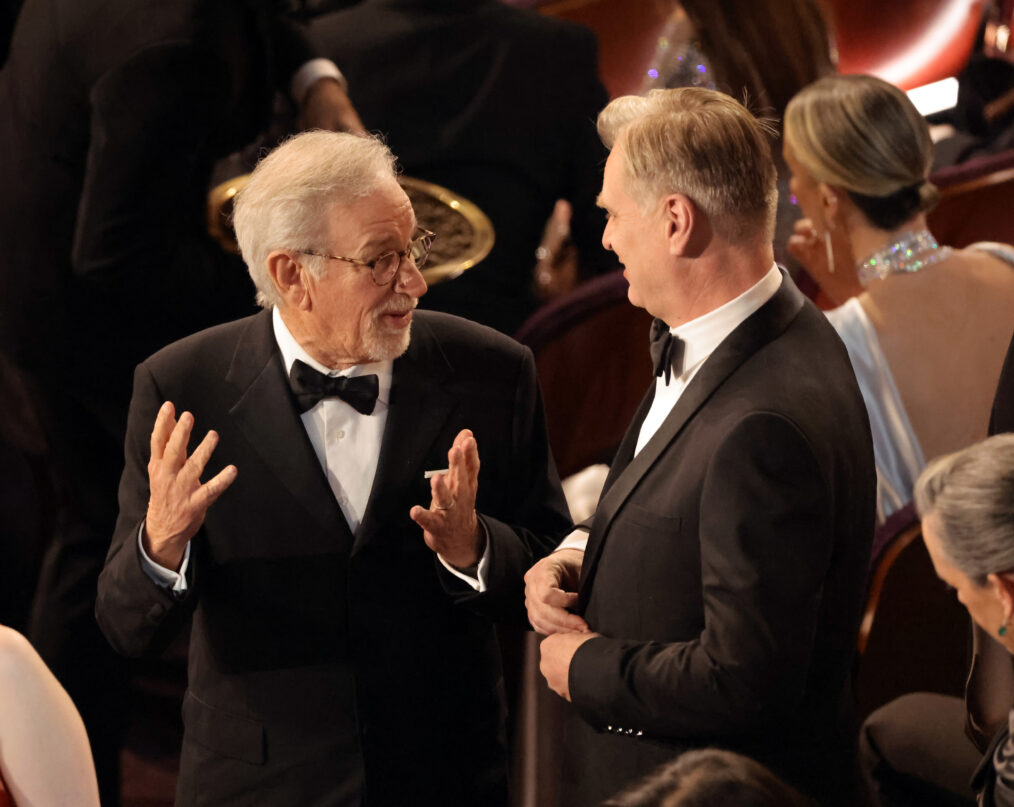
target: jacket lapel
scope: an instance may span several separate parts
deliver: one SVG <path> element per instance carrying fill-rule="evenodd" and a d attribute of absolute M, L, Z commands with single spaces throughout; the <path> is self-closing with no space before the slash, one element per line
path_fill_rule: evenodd
<path fill-rule="evenodd" d="M 355 539 L 355 552 L 391 524 L 397 524 L 407 519 L 412 491 L 420 491 L 426 495 L 424 504 L 428 503 L 429 481 L 424 479 L 424 471 L 446 468 L 448 444 L 431 469 L 423 466 L 458 401 L 447 389 L 453 369 L 423 316 L 417 312 L 409 350 L 394 362 L 390 405 L 376 473 L 370 497 Z"/>
<path fill-rule="evenodd" d="M 341 541 L 351 548 L 352 535 L 337 503 L 293 403 L 272 327 L 271 311 L 267 310 L 253 317 L 239 340 L 226 379 L 238 391 L 238 398 L 229 411 L 237 426 L 266 465 L 300 505 L 327 531 L 337 533 Z"/>
<path fill-rule="evenodd" d="M 596 510 L 583 561 L 577 612 L 584 613 L 594 575 L 610 525 L 624 503 L 642 479 L 698 411 L 723 383 L 751 356 L 785 329 L 803 306 L 804 298 L 783 270 L 782 283 L 774 296 L 736 328 L 714 351 L 694 377 L 658 430 L 640 452 L 613 477 L 612 472 Z M 651 398 L 650 393 L 624 438 L 618 458 L 625 446 L 630 457 Z"/>

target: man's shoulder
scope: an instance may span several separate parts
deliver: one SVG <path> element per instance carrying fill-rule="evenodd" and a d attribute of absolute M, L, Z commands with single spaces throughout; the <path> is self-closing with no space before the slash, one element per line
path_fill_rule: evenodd
<path fill-rule="evenodd" d="M 227 358 L 231 357 L 240 339 L 252 329 L 270 331 L 270 313 L 265 311 L 247 317 L 213 326 L 189 335 L 169 344 L 157 351 L 145 360 L 144 364 L 153 367 L 169 367 L 182 364 L 192 366 L 218 357 Z"/>
<path fill-rule="evenodd" d="M 468 354 L 480 355 L 488 351 L 510 356 L 520 356 L 527 350 L 519 342 L 492 328 L 458 316 L 435 311 L 418 310 L 414 313 L 413 340 L 435 340 L 442 348 Z"/>

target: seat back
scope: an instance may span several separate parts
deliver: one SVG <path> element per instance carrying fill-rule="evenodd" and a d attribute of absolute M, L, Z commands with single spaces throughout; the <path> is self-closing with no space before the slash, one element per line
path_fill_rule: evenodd
<path fill-rule="evenodd" d="M 876 532 L 872 554 L 866 604 L 858 638 L 859 659 L 856 680 L 856 689 L 860 716 L 864 717 L 878 707 L 903 694 L 916 691 L 927 691 L 962 696 L 967 666 L 968 616 L 952 592 L 937 578 L 923 541 L 920 522 L 912 504 L 892 515 Z"/>
<path fill-rule="evenodd" d="M 1014 244 L 1014 219 L 1009 212 L 1014 196 L 1014 149 L 976 159 L 935 172 L 930 178 L 941 189 L 941 201 L 928 215 L 929 228 L 941 243 L 956 247 L 964 247 L 978 241 L 997 241 Z"/>
<path fill-rule="evenodd" d="M 653 377 L 648 345 L 652 316 L 627 301 L 627 282 L 620 270 L 589 281 L 536 311 L 515 335 L 518 340 L 533 349 L 545 404 L 549 439 L 561 476 L 567 476 L 595 462 L 609 462 Z"/>

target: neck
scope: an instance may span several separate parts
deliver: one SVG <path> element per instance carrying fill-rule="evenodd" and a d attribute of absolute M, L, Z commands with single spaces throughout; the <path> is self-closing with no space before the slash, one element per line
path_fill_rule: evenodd
<path fill-rule="evenodd" d="M 676 327 L 709 313 L 741 295 L 761 280 L 774 262 L 772 246 L 768 241 L 757 245 L 740 246 L 731 244 L 711 245 L 707 253 L 692 259 L 686 259 L 686 264 L 673 270 L 677 280 L 670 303 L 660 317 L 671 327 Z"/>
<path fill-rule="evenodd" d="M 281 318 L 292 337 L 309 356 L 322 365 L 333 371 L 339 371 L 347 369 L 360 363 L 336 354 L 334 351 L 327 349 L 323 342 L 300 314 L 300 312 L 290 307 L 279 307 L 278 311 Z"/>

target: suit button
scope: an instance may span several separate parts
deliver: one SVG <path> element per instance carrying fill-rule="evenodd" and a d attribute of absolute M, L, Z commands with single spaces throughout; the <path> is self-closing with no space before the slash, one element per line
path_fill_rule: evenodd
<path fill-rule="evenodd" d="M 149 610 L 147 617 L 150 622 L 155 622 L 161 619 L 165 613 L 166 607 L 161 603 L 155 603 Z"/>

